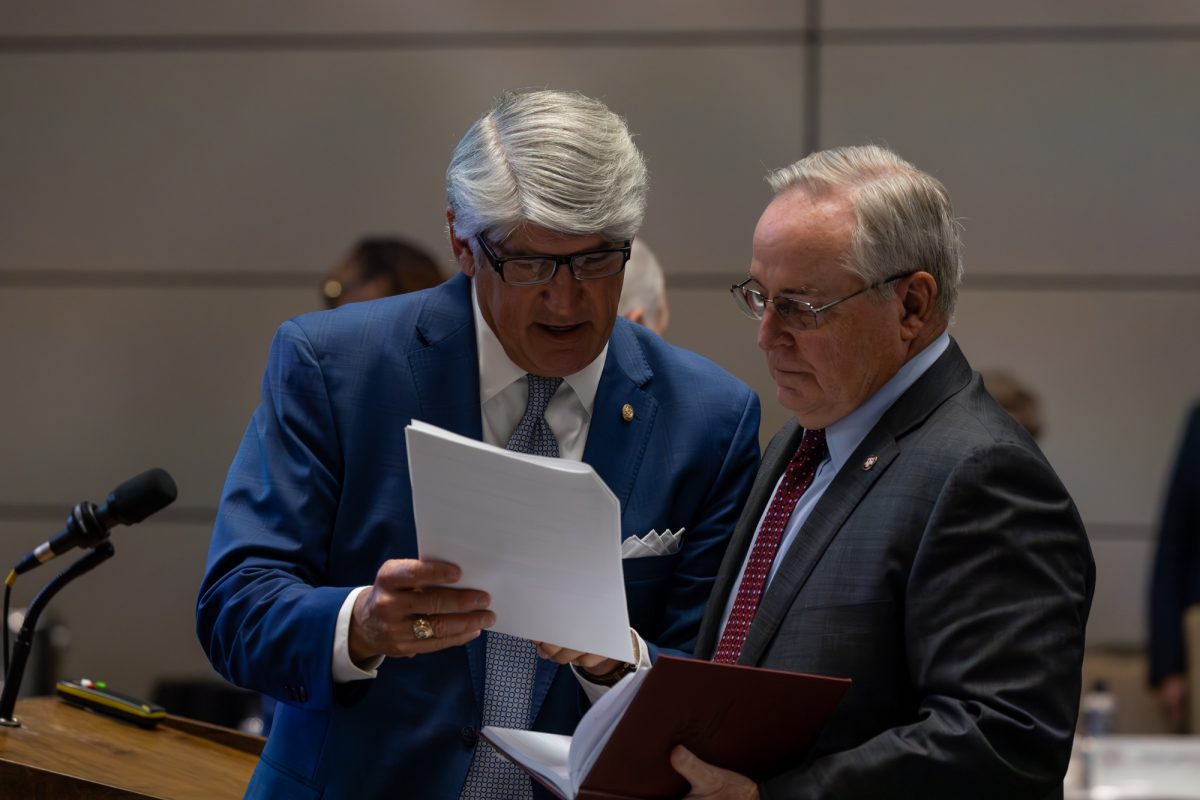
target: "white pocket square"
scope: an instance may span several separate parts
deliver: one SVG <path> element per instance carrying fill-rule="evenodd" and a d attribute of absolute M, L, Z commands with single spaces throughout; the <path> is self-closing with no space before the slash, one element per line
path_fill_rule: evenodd
<path fill-rule="evenodd" d="M 686 528 L 681 528 L 674 533 L 668 529 L 661 534 L 653 529 L 642 537 L 632 536 L 623 540 L 621 547 L 621 559 L 670 555 L 675 553 L 679 550 L 681 543 L 681 537 Z"/>

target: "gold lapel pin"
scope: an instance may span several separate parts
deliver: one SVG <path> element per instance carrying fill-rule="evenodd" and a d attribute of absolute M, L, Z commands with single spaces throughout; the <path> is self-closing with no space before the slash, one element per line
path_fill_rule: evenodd
<path fill-rule="evenodd" d="M 627 423 L 633 421 L 635 413 L 633 406 L 627 403 L 622 406 L 621 413 L 622 420 Z"/>
<path fill-rule="evenodd" d="M 863 463 L 862 468 L 864 471 L 868 471 L 872 469 L 874 465 L 879 461 L 878 456 L 874 455 L 870 455 Z"/>

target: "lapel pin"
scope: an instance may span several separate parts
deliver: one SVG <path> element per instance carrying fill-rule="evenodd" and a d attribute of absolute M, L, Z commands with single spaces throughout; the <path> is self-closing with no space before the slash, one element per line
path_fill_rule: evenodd
<path fill-rule="evenodd" d="M 624 422 L 631 422 L 633 419 L 635 414 L 633 406 L 627 403 L 622 406 L 621 413 L 621 417 Z"/>
<path fill-rule="evenodd" d="M 863 463 L 862 468 L 864 471 L 868 471 L 872 469 L 874 465 L 878 462 L 878 456 L 874 455 L 870 455 Z"/>

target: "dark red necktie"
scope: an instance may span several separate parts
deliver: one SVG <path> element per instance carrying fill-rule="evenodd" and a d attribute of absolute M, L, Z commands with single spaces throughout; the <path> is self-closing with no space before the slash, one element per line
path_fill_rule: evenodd
<path fill-rule="evenodd" d="M 789 520 L 799 500 L 811 483 L 816 471 L 826 454 L 825 433 L 823 429 L 807 430 L 780 483 L 763 520 L 747 561 L 735 601 L 713 660 L 719 663 L 736 663 L 759 605 L 767 579 Z"/>

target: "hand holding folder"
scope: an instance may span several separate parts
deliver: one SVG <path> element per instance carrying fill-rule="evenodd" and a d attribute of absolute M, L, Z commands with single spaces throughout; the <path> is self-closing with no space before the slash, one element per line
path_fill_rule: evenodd
<path fill-rule="evenodd" d="M 574 737 L 485 726 L 480 735 L 499 751 L 563 800 L 663 800 L 684 796 L 689 784 L 669 765 L 671 748 L 680 743 L 710 764 L 757 778 L 765 777 L 786 764 L 811 743 L 849 686 L 850 680 L 660 656 L 652 668 L 628 676 L 593 706 L 581 720 Z"/>

